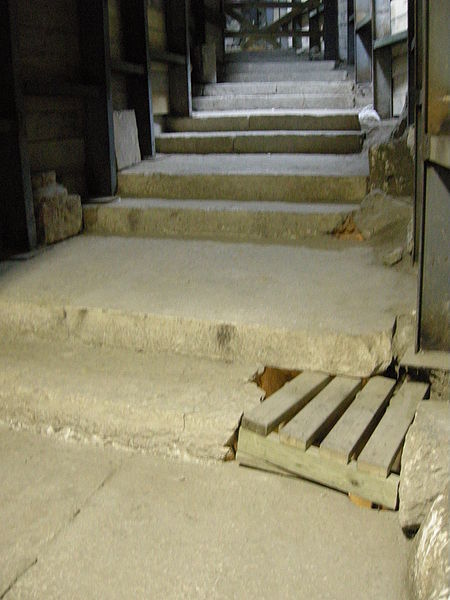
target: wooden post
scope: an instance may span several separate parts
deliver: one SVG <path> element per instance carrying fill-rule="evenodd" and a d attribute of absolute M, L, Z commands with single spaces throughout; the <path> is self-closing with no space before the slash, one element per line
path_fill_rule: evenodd
<path fill-rule="evenodd" d="M 156 153 L 151 90 L 149 42 L 147 0 L 127 0 L 121 4 L 121 11 L 125 51 L 125 60 L 133 64 L 143 66 L 143 74 L 130 74 L 127 79 L 127 89 L 130 107 L 135 110 L 138 130 L 139 142 L 142 155 L 146 157 L 154 157 Z"/>
<path fill-rule="evenodd" d="M 28 251 L 36 247 L 37 242 L 29 161 L 25 128 L 23 99 L 19 71 L 16 4 L 15 0 L 0 2 L 0 52 L 1 56 L 0 67 L 0 84 L 1 88 L 0 101 L 0 185 L 1 189 L 0 206 L 0 235 L 3 240 L 4 250 L 8 253 Z"/>
<path fill-rule="evenodd" d="M 373 85 L 374 107 L 382 118 L 390 118 L 392 115 L 392 69 L 391 46 L 384 46 L 373 50 Z M 372 14 L 373 16 L 373 36 L 374 40 L 379 40 L 390 35 L 391 30 L 390 17 L 390 0 L 373 0 Z"/>
<path fill-rule="evenodd" d="M 169 68 L 169 85 L 170 107 L 172 114 L 180 116 L 192 116 L 191 68 L 189 30 L 189 23 L 188 0 L 166 0 L 166 26 L 168 51 L 180 55 L 185 58 L 185 64 L 170 63 Z"/>
<path fill-rule="evenodd" d="M 113 117 L 111 86 L 111 69 L 109 31 L 108 0 L 78 0 L 80 27 L 80 46 L 82 61 L 83 82 L 96 86 L 98 93 L 93 97 L 89 97 L 86 101 L 86 170 L 88 190 L 92 196 L 112 196 L 116 190 L 117 178 L 114 148 Z"/>
<path fill-rule="evenodd" d="M 324 60 L 337 60 L 339 56 L 338 45 L 338 35 L 339 31 L 338 27 L 338 11 L 337 0 L 324 0 L 324 43 L 325 47 L 324 56 Z"/>

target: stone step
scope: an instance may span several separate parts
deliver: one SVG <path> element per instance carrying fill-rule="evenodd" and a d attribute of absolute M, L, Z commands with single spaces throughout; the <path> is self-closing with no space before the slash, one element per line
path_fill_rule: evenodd
<path fill-rule="evenodd" d="M 168 154 L 180 153 L 186 154 L 241 153 L 299 153 L 322 154 L 342 154 L 357 153 L 361 151 L 364 137 L 361 132 L 338 131 L 326 132 L 322 131 L 318 132 L 310 131 L 301 132 L 285 131 L 268 131 L 264 132 L 253 131 L 247 132 L 165 133 L 156 138 L 156 151 Z"/>
<path fill-rule="evenodd" d="M 279 70 L 287 73 L 303 71 L 315 72 L 319 73 L 336 70 L 336 63 L 333 61 L 309 61 L 301 60 L 289 61 L 266 60 L 256 61 L 230 61 L 225 63 L 225 69 L 227 73 L 258 72 L 270 72 Z"/>
<path fill-rule="evenodd" d="M 156 160 L 147 160 L 118 173 L 118 194 L 124 197 L 183 199 L 266 201 L 312 203 L 331 203 L 344 204 L 361 202 L 367 191 L 368 158 L 362 155 L 254 154 L 220 154 L 200 155 L 177 154 L 173 155 L 157 155 Z"/>
<path fill-rule="evenodd" d="M 336 111 L 328 110 L 306 110 L 292 111 L 258 111 L 202 112 L 194 113 L 192 118 L 180 117 L 168 117 L 167 125 L 170 132 L 202 132 L 235 131 L 271 131 L 275 130 L 296 131 L 342 131 L 346 130 L 359 131 L 360 125 L 357 111 L 345 110 Z"/>
<path fill-rule="evenodd" d="M 85 204 L 83 211 L 85 230 L 88 234 L 145 237 L 176 237 L 184 239 L 218 239 L 240 241 L 291 242 L 314 236 L 329 234 L 342 224 L 347 216 L 355 209 L 355 205 L 300 204 L 277 202 L 248 202 L 201 200 L 133 199 L 117 199 L 109 204 Z"/>
<path fill-rule="evenodd" d="M 0 341 L 11 339 L 20 340 L 29 335 L 52 343 L 51 357 L 58 358 L 57 344 L 63 341 L 78 342 L 95 348 L 129 349 L 136 352 L 136 360 L 151 369 L 152 355 L 163 353 L 250 363 L 302 370 L 316 370 L 344 375 L 367 376 L 388 366 L 392 359 L 392 339 L 397 310 L 415 304 L 415 278 L 408 273 L 385 268 L 376 262 L 373 248 L 364 244 L 349 246 L 332 238 L 328 241 L 314 240 L 300 244 L 235 243 L 203 240 L 151 239 L 83 235 L 61 243 L 28 261 L 0 262 Z M 120 362 L 104 360 L 100 366 L 104 379 L 121 375 Z M 73 361 L 71 374 L 81 381 L 84 370 Z M 132 395 L 141 390 L 130 377 L 126 390 Z M 81 387 L 70 386 L 72 403 L 82 392 Z M 18 370 L 15 383 L 23 382 L 28 373 Z M 0 388 L 5 371 L 1 358 Z M 231 400 L 224 390 L 223 403 Z M 213 387 L 215 378 L 211 376 L 208 383 Z M 103 385 L 99 383 L 99 394 L 103 394 Z M 125 413 L 131 418 L 129 405 Z"/>
<path fill-rule="evenodd" d="M 220 110 L 241 110 L 264 109 L 349 109 L 355 107 L 355 101 L 353 93 L 339 94 L 283 94 L 240 95 L 221 96 L 193 97 L 192 104 L 194 110 L 205 110 L 209 111 Z"/>
<path fill-rule="evenodd" d="M 90 346 L 77 339 L 41 339 L 28 335 L 16 337 L 10 333 L 0 339 L 0 359 L 2 366 L 0 377 L 0 420 L 50 434 L 60 434 L 69 438 L 173 456 L 181 455 L 203 459 L 223 460 L 230 449 L 225 446 L 238 427 L 242 413 L 256 407 L 260 401 L 261 390 L 250 380 L 257 369 L 256 363 L 231 363 L 200 357 L 161 353 L 138 353 L 133 349 Z"/>
<path fill-rule="evenodd" d="M 233 72 L 224 72 L 220 79 L 223 82 L 271 82 L 296 81 L 300 82 L 305 81 L 320 81 L 327 82 L 348 80 L 348 74 L 345 70 L 325 71 L 293 71 L 286 74 L 283 70 L 265 71 Z"/>
<path fill-rule="evenodd" d="M 243 95 L 276 94 L 342 94 L 351 93 L 354 89 L 354 84 L 349 80 L 345 81 L 334 81 L 330 82 L 318 81 L 294 82 L 287 81 L 281 82 L 225 83 L 198 85 L 194 85 L 193 90 L 194 96 L 212 96 Z"/>
<path fill-rule="evenodd" d="M 333 68 L 335 64 L 333 61 L 310 61 L 309 58 L 297 53 L 293 48 L 287 49 L 278 49 L 255 51 L 249 51 L 227 52 L 225 55 L 225 63 L 238 62 L 284 62 L 288 61 L 310 63 L 333 63 Z"/>

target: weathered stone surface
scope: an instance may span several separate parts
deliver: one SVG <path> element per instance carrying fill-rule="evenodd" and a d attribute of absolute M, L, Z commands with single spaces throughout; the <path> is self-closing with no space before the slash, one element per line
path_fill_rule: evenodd
<path fill-rule="evenodd" d="M 354 223 L 365 239 L 369 239 L 387 227 L 391 227 L 395 224 L 403 224 L 406 232 L 407 225 L 411 219 L 412 211 L 412 205 L 410 200 L 406 198 L 400 199 L 395 199 L 378 190 L 374 190 L 364 198 L 361 204 L 360 210 L 355 212 L 353 216 Z"/>
<path fill-rule="evenodd" d="M 38 239 L 40 243 L 50 244 L 78 234 L 81 230 L 82 226 L 82 209 L 80 196 L 76 195 L 67 195 L 67 193 L 54 196 L 44 197 L 35 203 L 35 211 Z"/>
<path fill-rule="evenodd" d="M 450 429 L 449 412 L 449 405 L 446 401 L 421 401 L 416 414 L 414 422 L 407 434 L 403 451 L 399 493 L 400 497 L 399 520 L 403 529 L 413 531 L 417 529 L 424 520 L 434 500 L 448 486 L 449 478 L 449 461 L 448 454 Z"/>
<path fill-rule="evenodd" d="M 392 250 L 386 253 L 383 258 L 383 261 L 386 266 L 392 266 L 396 264 L 402 260 L 403 254 L 403 248 L 401 247 L 397 247 Z"/>
<path fill-rule="evenodd" d="M 413 185 L 414 171 L 413 160 L 405 138 L 397 140 L 391 140 L 387 142 L 372 146 L 369 150 L 369 165 L 370 169 L 369 184 L 369 189 L 380 189 L 389 194 L 396 196 L 407 196 L 413 194 Z"/>
<path fill-rule="evenodd" d="M 437 497 L 431 507 L 414 541 L 411 554 L 408 572 L 409 578 L 409 593 L 411 600 L 448 600 L 450 592 L 450 585 L 448 507 L 448 489 Z"/>
<path fill-rule="evenodd" d="M 114 111 L 113 115 L 114 129 L 115 151 L 117 167 L 120 170 L 138 163 L 141 161 L 141 155 L 138 138 L 138 132 L 136 118 L 134 110 L 125 110 L 121 111 Z"/>
<path fill-rule="evenodd" d="M 48 171 L 46 172 L 34 173 L 31 178 L 33 190 L 37 190 L 41 188 L 47 187 L 47 186 L 56 184 L 56 171 Z"/>

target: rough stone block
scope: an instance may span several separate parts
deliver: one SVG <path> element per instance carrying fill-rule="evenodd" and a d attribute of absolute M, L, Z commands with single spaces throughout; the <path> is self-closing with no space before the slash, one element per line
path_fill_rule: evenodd
<path fill-rule="evenodd" d="M 414 541 L 411 551 L 408 571 L 409 599 L 414 600 L 445 600 L 449 598 L 450 588 L 449 539 L 448 489 L 437 497 L 431 507 Z"/>
<path fill-rule="evenodd" d="M 78 234 L 81 230 L 82 226 L 82 209 L 80 196 L 76 195 L 70 195 L 66 194 L 44 197 L 35 203 L 35 212 L 38 237 L 39 243 L 50 244 Z"/>
<path fill-rule="evenodd" d="M 370 170 L 369 183 L 369 189 L 380 189 L 389 194 L 396 196 L 411 196 L 413 192 L 414 166 L 412 157 L 405 138 L 397 140 L 391 140 L 387 142 L 372 146 L 369 150 L 369 166 Z"/>
<path fill-rule="evenodd" d="M 399 493 L 400 498 L 399 519 L 403 529 L 411 531 L 417 530 L 425 518 L 433 502 L 439 494 L 443 492 L 449 483 L 449 457 L 448 453 L 450 428 L 449 413 L 449 403 L 442 401 L 430 401 L 421 401 L 416 414 L 414 422 L 407 434 L 403 451 Z"/>
<path fill-rule="evenodd" d="M 31 178 L 33 190 L 37 190 L 41 188 L 44 188 L 48 186 L 56 184 L 56 171 L 48 171 L 46 172 L 34 173 Z"/>
<path fill-rule="evenodd" d="M 138 138 L 138 129 L 134 110 L 123 110 L 121 111 L 114 111 L 113 116 L 114 128 L 115 150 L 117 168 L 120 170 L 138 163 L 141 161 L 141 155 Z"/>
<path fill-rule="evenodd" d="M 391 227 L 395 224 L 403 225 L 405 230 L 405 238 L 407 227 L 412 215 L 412 205 L 409 199 L 405 198 L 401 200 L 393 198 L 378 190 L 374 190 L 365 197 L 361 204 L 360 210 L 355 212 L 353 216 L 354 223 L 365 239 L 369 239 L 386 228 Z"/>

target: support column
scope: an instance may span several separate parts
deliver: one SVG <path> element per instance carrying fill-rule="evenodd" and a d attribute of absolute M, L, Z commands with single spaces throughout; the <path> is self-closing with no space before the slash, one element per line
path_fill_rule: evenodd
<path fill-rule="evenodd" d="M 338 60 L 339 56 L 338 39 L 339 30 L 338 21 L 338 11 L 337 0 L 324 0 L 324 47 L 325 45 L 324 56 L 324 60 Z"/>
<path fill-rule="evenodd" d="M 86 168 L 88 191 L 91 196 L 110 196 L 115 194 L 117 182 L 117 177 L 114 148 L 113 115 L 111 88 L 111 70 L 108 7 L 108 0 L 78 0 L 80 27 L 80 46 L 82 61 L 83 82 L 97 87 L 97 94 L 93 97 L 89 97 L 86 102 Z"/>
<path fill-rule="evenodd" d="M 172 114 L 180 116 L 192 116 L 191 68 L 189 30 L 189 23 L 188 0 L 166 0 L 166 21 L 167 41 L 168 51 L 179 56 L 183 64 L 173 63 L 169 64 L 169 85 L 170 107 Z"/>
<path fill-rule="evenodd" d="M 121 7 L 125 52 L 125 60 L 133 64 L 142 65 L 144 74 L 129 75 L 127 81 L 127 87 L 129 102 L 129 106 L 135 110 L 138 130 L 139 142 L 142 155 L 147 158 L 156 156 L 153 116 L 151 84 L 150 75 L 150 65 L 149 42 L 147 0 L 126 0 Z"/>
<path fill-rule="evenodd" d="M 0 67 L 0 83 L 1 89 L 0 102 L 0 236 L 4 251 L 10 253 L 27 251 L 36 247 L 36 232 L 29 160 L 25 127 L 23 98 L 22 94 L 18 54 L 16 2 L 11 0 L 0 3 L 0 52 L 1 56 Z"/>
<path fill-rule="evenodd" d="M 389 45 L 373 49 L 373 85 L 374 107 L 379 114 L 381 118 L 390 118 L 392 115 L 392 67 L 391 48 Z M 373 0 L 372 12 L 373 16 L 373 36 L 374 40 L 379 40 L 389 36 L 391 31 L 390 12 L 390 0 Z"/>

